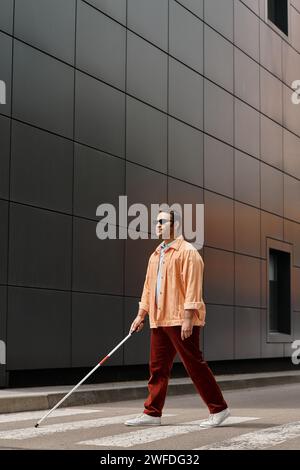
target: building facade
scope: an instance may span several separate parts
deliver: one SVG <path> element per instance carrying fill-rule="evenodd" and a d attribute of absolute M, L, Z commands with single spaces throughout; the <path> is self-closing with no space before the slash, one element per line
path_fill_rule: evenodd
<path fill-rule="evenodd" d="M 202 332 L 201 345 L 206 359 L 216 361 L 291 356 L 292 341 L 300 338 L 300 107 L 296 81 L 300 79 L 300 1 L 237 0 L 0 0 L 0 80 L 5 86 L 5 98 L 0 105 L 0 340 L 1 349 L 0 386 L 7 386 L 14 371 L 50 370 L 92 366 L 126 335 L 138 308 L 148 258 L 158 240 L 99 240 L 96 236 L 97 206 L 105 201 L 117 207 L 119 195 L 128 195 L 128 203 L 205 203 L 205 242 L 201 254 L 205 262 L 204 299 L 207 309 L 207 323 Z M 111 358 L 109 366 L 124 366 L 149 363 L 149 328 L 145 329 Z"/>

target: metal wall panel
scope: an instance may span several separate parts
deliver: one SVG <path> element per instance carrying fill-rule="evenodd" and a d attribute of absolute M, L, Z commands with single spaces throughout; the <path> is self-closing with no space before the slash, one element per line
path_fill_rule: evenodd
<path fill-rule="evenodd" d="M 73 235 L 74 239 L 73 244 L 73 289 L 77 291 L 86 292 L 123 295 L 123 273 L 124 251 L 124 240 L 117 239 L 113 240 L 106 239 L 102 240 L 98 239 L 96 235 L 96 222 L 79 218 L 74 218 Z M 110 227 L 115 230 L 115 226 Z"/>
<path fill-rule="evenodd" d="M 7 260 L 8 238 L 8 204 L 6 201 L 0 200 L 0 283 L 4 285 L 7 281 Z"/>
<path fill-rule="evenodd" d="M 73 136 L 74 72 L 71 67 L 18 41 L 15 41 L 14 48 L 13 112 L 13 117 L 31 124 L 51 131 L 69 138 Z"/>
<path fill-rule="evenodd" d="M 166 173 L 167 169 L 167 144 L 168 140 L 167 115 L 156 109 L 128 96 L 126 108 L 126 159 L 148 167 L 161 172 Z"/>
<path fill-rule="evenodd" d="M 169 125 L 168 130 L 168 135 L 169 139 L 168 144 L 168 171 L 169 175 L 186 181 L 199 186 L 203 187 L 203 133 L 190 126 L 187 125 L 178 120 L 169 117 L 168 121 Z"/>
<path fill-rule="evenodd" d="M 232 43 L 225 41 L 223 37 L 217 33 L 211 28 L 205 25 L 204 32 L 204 64 L 205 76 L 232 93 L 233 93 L 233 77 L 234 69 L 233 65 L 234 61 L 233 54 L 234 49 Z"/>
<path fill-rule="evenodd" d="M 12 45 L 13 41 L 10 37 L 1 32 L 0 33 L 0 79 L 2 83 L 1 86 L 1 107 L 0 109 L 2 114 L 10 116 L 11 114 L 11 96 L 12 92 L 11 88 L 12 74 Z"/>
<path fill-rule="evenodd" d="M 9 370 L 60 368 L 71 366 L 71 345 L 70 341 L 71 315 L 70 295 L 66 292 L 60 292 L 52 290 L 34 289 L 10 287 L 8 290 L 8 334 L 9 340 L 7 344 L 7 366 Z"/>
<path fill-rule="evenodd" d="M 75 139 L 84 144 L 97 148 L 102 151 L 111 153 L 120 156 L 124 156 L 125 148 L 125 97 L 123 93 L 103 83 L 80 72 L 76 72 L 76 88 L 75 129 Z"/>
<path fill-rule="evenodd" d="M 74 214 L 92 219 L 101 220 L 96 215 L 97 207 L 102 204 L 113 204 L 114 207 L 118 207 L 119 201 L 119 195 L 124 194 L 125 178 L 125 163 L 124 159 L 114 157 L 96 150 L 79 144 L 75 144 L 74 167 Z"/>
<path fill-rule="evenodd" d="M 125 69 L 126 33 L 126 29 L 110 18 L 100 12 L 96 11 L 87 4 L 79 1 L 77 16 L 76 49 L 76 66 L 80 69 L 102 80 L 123 90 L 125 89 Z"/>
<path fill-rule="evenodd" d="M 138 36 L 128 32 L 127 43 L 127 92 L 148 103 L 164 111 L 167 111 L 167 86 L 168 64 L 168 59 L 167 55 Z"/>
<path fill-rule="evenodd" d="M 14 33 L 19 39 L 71 64 L 74 64 L 75 32 L 75 20 L 76 0 L 41 0 L 37 2 L 34 0 L 15 0 L 15 12 Z"/>
<path fill-rule="evenodd" d="M 128 0 L 128 27 L 143 37 L 167 52 L 168 48 L 168 8 L 169 0 L 151 0 L 150 2 L 147 0 Z"/>
<path fill-rule="evenodd" d="M 44 287 L 51 289 L 62 289 L 67 290 L 71 288 L 71 251 L 72 221 L 70 216 L 24 205 L 12 203 L 10 207 L 9 264 L 9 284 L 21 286 Z"/>
<path fill-rule="evenodd" d="M 72 195 L 73 143 L 69 140 L 35 128 L 31 126 L 14 121 L 12 129 L 11 177 L 11 197 L 15 201 L 49 209 L 70 213 L 72 212 Z"/>
<path fill-rule="evenodd" d="M 0 144 L 1 148 L 0 169 L 0 197 L 8 198 L 9 186 L 9 170 L 10 148 L 10 119 L 0 115 Z"/>
<path fill-rule="evenodd" d="M 10 34 L 12 33 L 13 23 L 13 10 L 14 0 L 2 0 L 0 6 L 0 29 Z"/>
<path fill-rule="evenodd" d="M 72 367 L 91 367 L 97 364 L 101 359 L 107 355 L 114 345 L 121 341 L 123 333 L 122 319 L 123 315 L 123 302 L 122 298 L 109 295 L 100 295 L 81 293 L 73 293 L 72 298 Z M 109 360 L 109 363 L 102 367 L 119 365 L 123 363 L 123 352 L 121 347 Z"/>

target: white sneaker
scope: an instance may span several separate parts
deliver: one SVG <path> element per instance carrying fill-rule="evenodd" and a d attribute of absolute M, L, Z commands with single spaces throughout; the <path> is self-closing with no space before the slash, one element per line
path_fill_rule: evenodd
<path fill-rule="evenodd" d="M 220 412 L 212 414 L 210 414 L 208 419 L 200 423 L 200 427 L 214 427 L 218 426 L 222 423 L 223 423 L 225 419 L 226 419 L 231 415 L 227 407 L 226 409 Z"/>
<path fill-rule="evenodd" d="M 154 417 L 149 415 L 145 413 L 143 413 L 132 419 L 127 420 L 124 424 L 128 426 L 142 426 L 146 425 L 155 426 L 161 425 L 161 417 Z"/>

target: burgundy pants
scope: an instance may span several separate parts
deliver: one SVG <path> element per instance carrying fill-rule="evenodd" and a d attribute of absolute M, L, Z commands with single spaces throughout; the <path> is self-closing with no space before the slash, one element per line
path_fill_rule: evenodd
<path fill-rule="evenodd" d="M 184 340 L 181 339 L 181 326 L 170 326 L 168 327 L 151 328 L 150 361 L 150 378 L 148 382 L 149 395 L 144 404 L 144 413 L 153 416 L 161 416 L 166 396 L 169 378 L 176 352 L 178 353 L 199 394 L 202 398 L 211 413 L 216 413 L 228 408 L 221 391 L 210 369 L 207 364 L 203 359 L 199 346 L 200 326 L 193 326 L 193 331 L 191 336 Z"/>

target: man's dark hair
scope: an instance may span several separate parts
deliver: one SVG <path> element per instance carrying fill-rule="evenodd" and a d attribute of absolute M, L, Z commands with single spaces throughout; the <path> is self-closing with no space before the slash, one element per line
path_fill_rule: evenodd
<path fill-rule="evenodd" d="M 171 214 L 170 215 L 171 226 L 172 225 L 177 221 L 179 222 L 178 227 L 182 226 L 181 225 L 181 215 L 178 211 L 171 209 L 173 210 L 167 209 L 169 210 L 162 210 L 159 212 L 163 212 Z"/>

